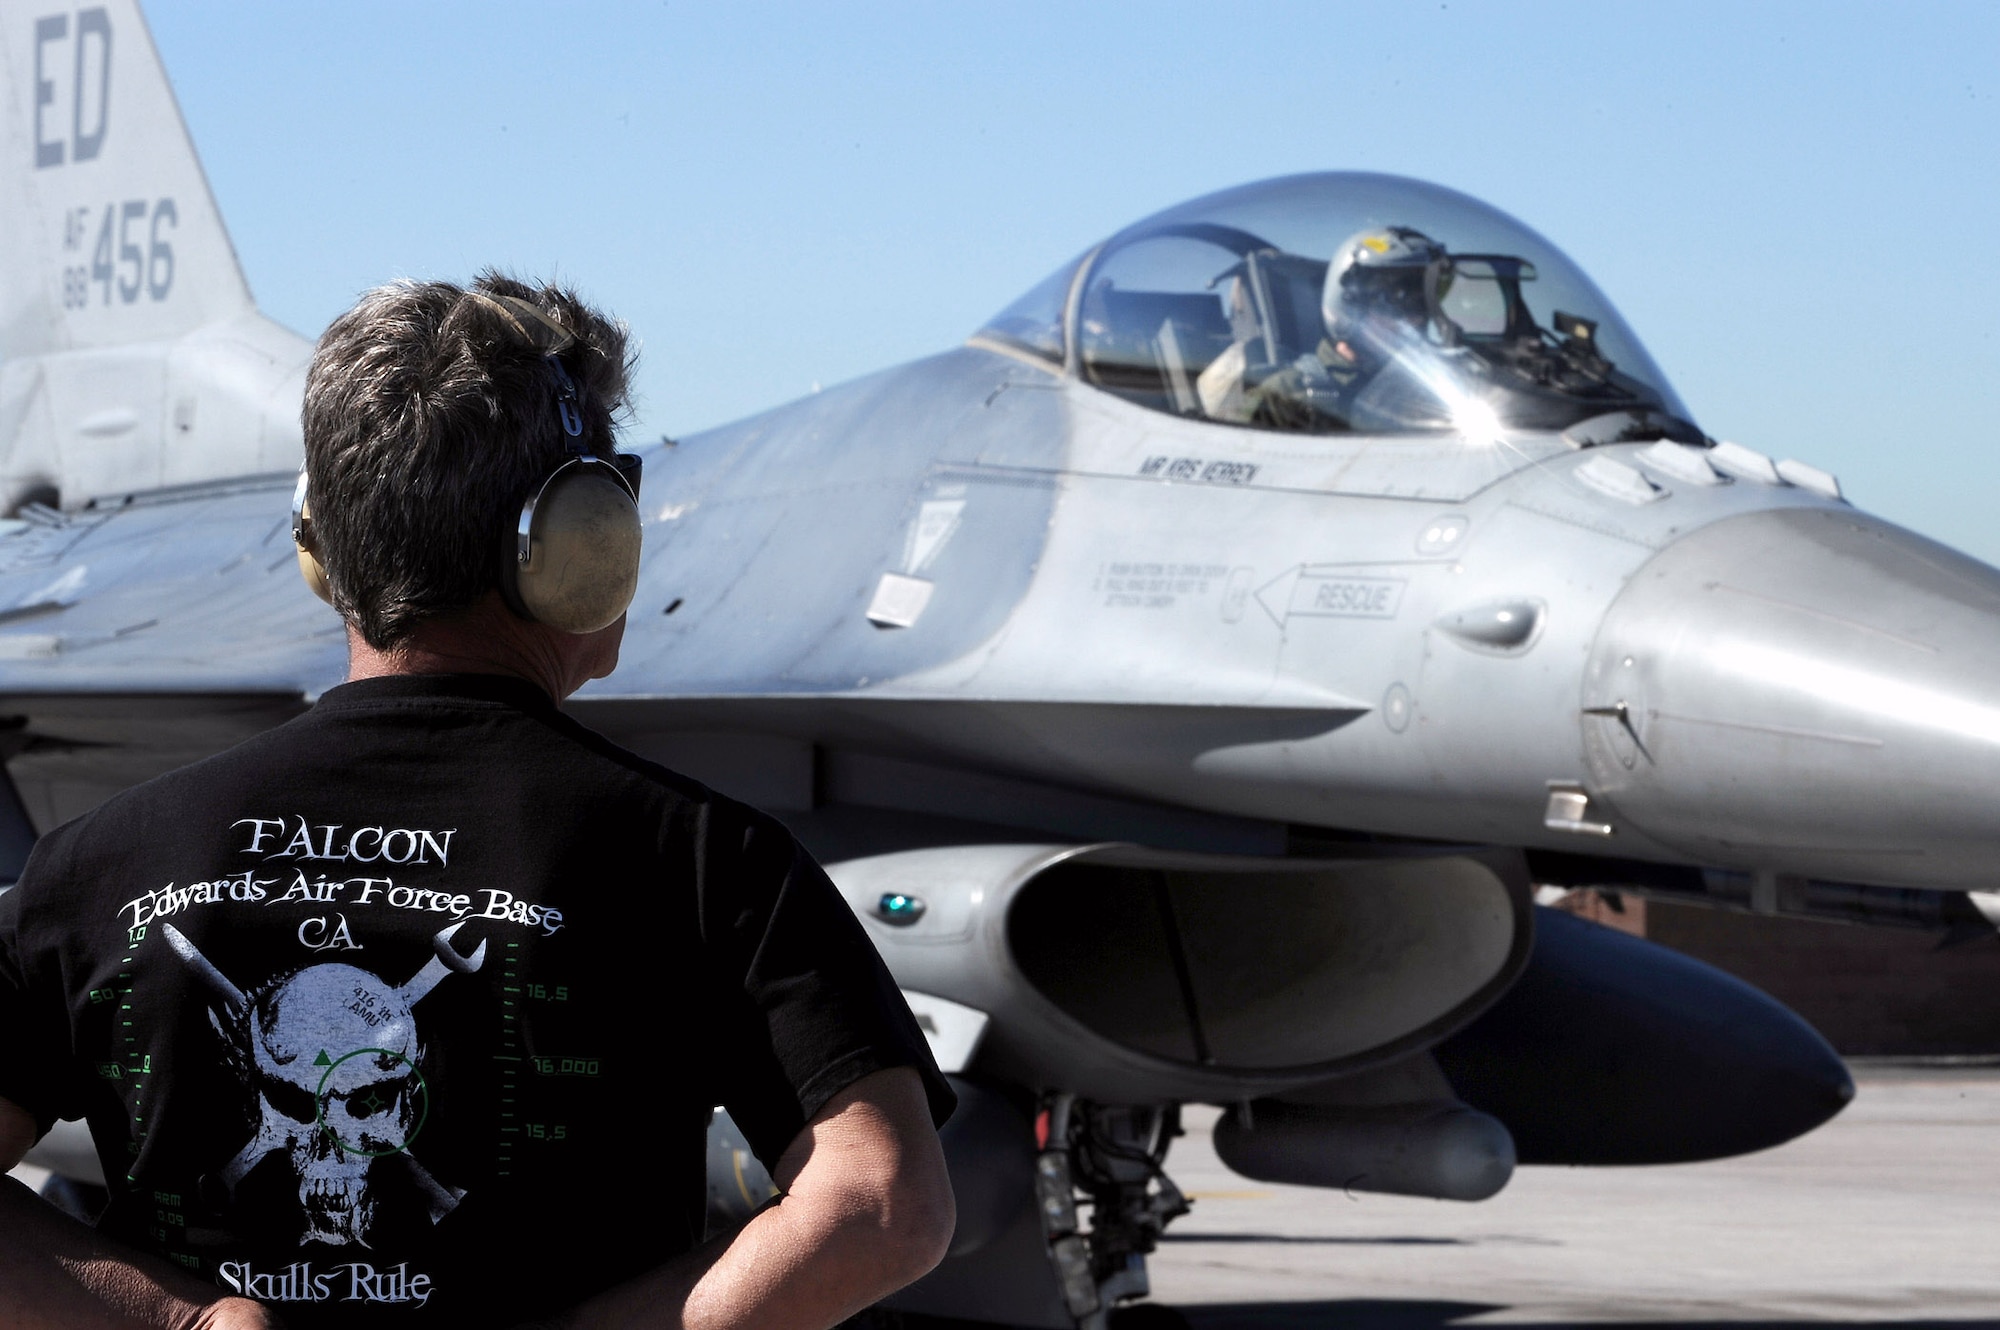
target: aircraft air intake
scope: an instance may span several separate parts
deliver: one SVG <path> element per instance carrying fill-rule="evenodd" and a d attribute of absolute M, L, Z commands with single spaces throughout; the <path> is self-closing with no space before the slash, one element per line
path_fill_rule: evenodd
<path fill-rule="evenodd" d="M 1122 846 L 1024 846 L 924 849 L 834 865 L 830 869 L 905 988 L 991 1015 L 983 1044 L 966 1061 L 983 1075 L 1033 1079 L 1126 1103 L 1145 1097 L 1234 1101 L 1356 1071 L 1417 1051 L 1468 1022 L 1500 995 L 1525 964 L 1533 940 L 1526 876 L 1516 852 L 1360 851 L 1352 858 L 1286 859 L 1182 854 Z M 915 923 L 888 923 L 877 909 L 885 894 L 921 894 L 928 903 Z"/>

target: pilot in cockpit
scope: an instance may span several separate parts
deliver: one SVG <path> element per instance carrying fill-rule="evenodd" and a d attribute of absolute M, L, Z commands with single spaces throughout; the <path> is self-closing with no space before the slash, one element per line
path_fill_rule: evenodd
<path fill-rule="evenodd" d="M 1302 259 L 1272 251 L 1250 254 L 1220 277 L 1233 343 L 1201 373 L 1195 387 L 1205 415 L 1213 419 L 1285 429 L 1321 429 L 1329 418 L 1354 428 L 1428 426 L 1440 412 L 1436 396 L 1404 373 L 1383 374 L 1411 357 L 1401 353 L 1427 339 L 1431 308 L 1442 292 L 1427 291 L 1427 283 L 1450 280 L 1446 248 L 1414 227 L 1392 226 L 1366 229 L 1343 242 L 1324 269 L 1314 327 L 1292 347 L 1285 347 L 1274 288 L 1298 284 Z"/>
<path fill-rule="evenodd" d="M 1342 244 L 1330 262 L 1322 294 L 1321 313 L 1327 331 L 1316 357 L 1340 387 L 1338 412 L 1353 428 L 1426 426 L 1444 423 L 1445 409 L 1432 374 L 1423 371 L 1437 356 L 1432 317 L 1449 288 L 1453 273 L 1446 247 L 1415 228 L 1391 226 L 1363 231 Z"/>
<path fill-rule="evenodd" d="M 1430 318 L 1425 282 L 1432 265 L 1447 259 L 1445 247 L 1414 228 L 1395 226 L 1361 232 L 1343 244 L 1330 261 L 1322 295 L 1321 313 L 1328 335 L 1320 358 L 1330 366 L 1344 365 L 1364 370 L 1380 369 L 1398 343 L 1422 334 Z"/>
<path fill-rule="evenodd" d="M 1441 436 L 1494 444 L 1506 431 L 1560 431 L 1604 415 L 1632 417 L 1608 428 L 1639 438 L 1703 439 L 1616 313 L 1564 257 L 1505 219 L 1480 216 L 1447 199 L 1375 200 L 1369 225 L 1343 200 L 1308 201 L 1284 191 L 1264 201 L 1235 199 L 1212 216 L 1179 215 L 1116 238 L 1064 281 L 1081 296 L 1074 313 L 1078 365 L 1087 383 L 1157 412 L 1224 425 L 1307 435 Z M 1045 330 L 1057 306 L 1053 286 L 1012 318 Z M 995 336 L 1021 344 L 1016 334 L 996 323 Z M 1048 356 L 1046 338 L 1029 349 Z"/>

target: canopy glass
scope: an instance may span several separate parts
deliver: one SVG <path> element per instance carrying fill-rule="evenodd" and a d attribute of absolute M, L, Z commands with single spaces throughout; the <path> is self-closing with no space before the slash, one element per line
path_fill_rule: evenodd
<path fill-rule="evenodd" d="M 1056 361 L 1069 353 L 1086 382 L 1159 411 L 1218 422 L 1299 433 L 1456 433 L 1482 438 L 1513 430 L 1561 430 L 1588 419 L 1613 416 L 1592 437 L 1703 439 L 1668 382 L 1616 310 L 1575 264 L 1533 230 L 1472 198 L 1425 182 L 1375 174 L 1325 173 L 1277 179 L 1218 193 L 1155 215 L 1116 235 L 1093 254 L 1058 271 L 992 321 L 982 333 Z"/>

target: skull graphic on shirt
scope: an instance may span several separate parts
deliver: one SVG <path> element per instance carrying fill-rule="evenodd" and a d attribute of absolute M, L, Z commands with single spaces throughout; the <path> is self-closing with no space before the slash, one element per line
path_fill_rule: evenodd
<path fill-rule="evenodd" d="M 486 956 L 484 942 L 467 958 L 450 945 L 461 924 L 446 928 L 433 937 L 434 956 L 406 983 L 395 987 L 369 971 L 339 962 L 299 968 L 248 996 L 236 988 L 171 924 L 164 929 L 171 947 L 211 989 L 211 1021 L 233 1048 L 255 1091 L 258 1124 L 253 1135 L 219 1175 L 230 1191 L 271 1154 L 282 1152 L 296 1178 L 306 1241 L 365 1245 L 377 1213 L 370 1175 L 380 1161 L 395 1159 L 428 1200 L 428 1218 L 435 1224 L 457 1205 L 464 1191 L 440 1183 L 408 1152 L 429 1108 L 414 1006 L 448 974 L 477 972 Z"/>

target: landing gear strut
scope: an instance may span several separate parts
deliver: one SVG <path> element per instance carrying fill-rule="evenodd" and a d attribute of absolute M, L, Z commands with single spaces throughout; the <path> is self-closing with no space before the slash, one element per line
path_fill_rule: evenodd
<path fill-rule="evenodd" d="M 1178 1105 L 1139 1107 L 1098 1105 L 1061 1092 L 1046 1097 L 1037 1126 L 1041 1149 L 1036 1162 L 1036 1199 L 1044 1233 L 1066 1306 L 1081 1330 L 1106 1330 L 1112 1309 L 1121 1301 L 1143 1297 L 1150 1291 L 1145 1262 L 1167 1224 L 1190 1209 L 1189 1201 L 1161 1167 L 1172 1139 L 1180 1134 Z M 1081 1228 L 1079 1203 L 1090 1206 L 1090 1228 Z"/>

